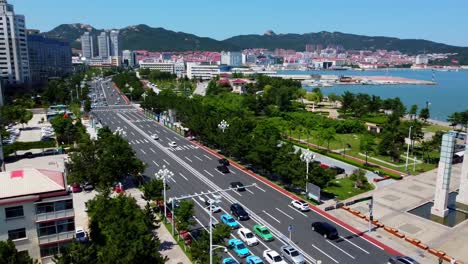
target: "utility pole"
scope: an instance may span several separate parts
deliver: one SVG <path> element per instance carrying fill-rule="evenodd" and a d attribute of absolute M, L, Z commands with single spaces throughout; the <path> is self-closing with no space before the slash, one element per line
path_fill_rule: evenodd
<path fill-rule="evenodd" d="M 311 151 L 307 150 L 302 150 L 302 154 L 300 155 L 300 159 L 304 162 L 306 162 L 306 181 L 305 188 L 306 196 L 308 191 L 307 187 L 309 176 L 309 163 L 313 161 L 315 158 L 315 156 Z"/>
<path fill-rule="evenodd" d="M 372 230 L 373 212 L 373 196 L 372 196 L 369 203 L 368 202 L 369 208 L 369 223 L 368 232 L 370 233 Z"/>
<path fill-rule="evenodd" d="M 155 175 L 156 178 L 164 180 L 163 181 L 163 186 L 164 212 L 164 218 L 166 224 L 167 222 L 167 214 L 166 195 L 166 184 L 167 180 L 173 177 L 174 173 L 170 171 L 165 167 L 167 166 L 163 165 L 163 168 L 158 171 Z M 172 207 L 172 212 L 174 208 L 175 207 Z M 173 218 L 174 218 L 173 214 L 172 217 Z"/>
<path fill-rule="evenodd" d="M 408 167 L 409 151 L 412 140 L 411 137 L 411 131 L 413 126 L 410 126 L 409 129 L 409 135 L 408 137 L 410 141 L 408 144 L 407 149 L 406 158 L 405 171 L 408 171 Z"/>

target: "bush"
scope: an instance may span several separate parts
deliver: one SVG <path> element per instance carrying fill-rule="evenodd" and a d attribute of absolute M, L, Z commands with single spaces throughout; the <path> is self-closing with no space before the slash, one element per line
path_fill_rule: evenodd
<path fill-rule="evenodd" d="M 6 156 L 15 152 L 15 151 L 26 150 L 34 149 L 51 148 L 56 146 L 56 145 L 55 141 L 36 141 L 34 142 L 16 142 L 10 145 L 4 145 L 3 148 L 5 156 Z"/>

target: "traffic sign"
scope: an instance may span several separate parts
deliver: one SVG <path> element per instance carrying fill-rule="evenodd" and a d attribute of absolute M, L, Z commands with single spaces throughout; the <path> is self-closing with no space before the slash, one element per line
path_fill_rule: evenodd
<path fill-rule="evenodd" d="M 293 226 L 291 225 L 288 226 L 288 230 L 289 232 L 293 231 Z"/>

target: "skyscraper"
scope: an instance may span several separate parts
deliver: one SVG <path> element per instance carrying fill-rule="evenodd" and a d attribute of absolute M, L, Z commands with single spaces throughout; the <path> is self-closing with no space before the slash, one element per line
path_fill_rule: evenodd
<path fill-rule="evenodd" d="M 109 37 L 107 33 L 108 32 L 102 32 L 98 37 L 98 45 L 99 57 L 102 58 L 108 58 L 110 55 L 110 44 Z"/>
<path fill-rule="evenodd" d="M 13 5 L 8 4 L 6 0 L 0 0 L 0 36 L 1 34 L 0 43 L 0 76 L 10 84 L 14 84 L 28 82 L 30 81 L 30 74 L 28 53 L 26 32 L 25 17 L 22 15 L 15 15 Z"/>
<path fill-rule="evenodd" d="M 110 33 L 110 56 L 119 57 L 123 56 L 122 55 L 121 53 L 121 49 L 120 36 L 119 31 L 112 30 Z"/>
<path fill-rule="evenodd" d="M 85 32 L 81 37 L 82 55 L 84 58 L 89 59 L 93 58 L 94 56 L 94 46 L 93 39 L 89 32 Z"/>
<path fill-rule="evenodd" d="M 136 57 L 136 52 L 128 50 L 124 50 L 122 53 L 122 62 L 125 66 L 129 67 L 133 67 L 137 64 Z"/>

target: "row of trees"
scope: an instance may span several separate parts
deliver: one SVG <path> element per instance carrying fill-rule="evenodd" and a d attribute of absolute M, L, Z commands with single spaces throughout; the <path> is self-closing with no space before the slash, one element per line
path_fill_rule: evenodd
<path fill-rule="evenodd" d="M 113 76 L 112 80 L 122 92 L 130 97 L 134 100 L 138 100 L 142 97 L 141 96 L 145 91 L 142 84 L 136 75 L 136 73 L 132 71 L 123 71 Z M 134 90 L 130 91 L 130 89 L 131 88 Z"/>
<path fill-rule="evenodd" d="M 67 115 L 58 115 L 51 120 L 51 124 L 54 129 L 56 136 L 57 141 L 60 143 L 69 145 L 73 143 L 86 143 L 89 141 L 89 137 L 87 133 L 86 134 L 86 129 L 81 122 L 81 121 L 78 117 L 75 121 Z"/>
<path fill-rule="evenodd" d="M 467 110 L 460 112 L 455 112 L 448 117 L 447 121 L 450 122 L 453 127 L 457 126 L 461 126 L 463 128 L 468 132 L 468 108 Z"/>
<path fill-rule="evenodd" d="M 382 99 L 378 96 L 365 94 L 361 93 L 356 94 L 346 91 L 341 97 L 341 101 L 342 105 L 341 110 L 344 113 L 351 113 L 355 117 L 362 117 L 369 114 L 377 114 L 384 110 L 389 110 L 398 117 L 402 117 L 406 112 L 406 108 L 399 98 Z"/>

